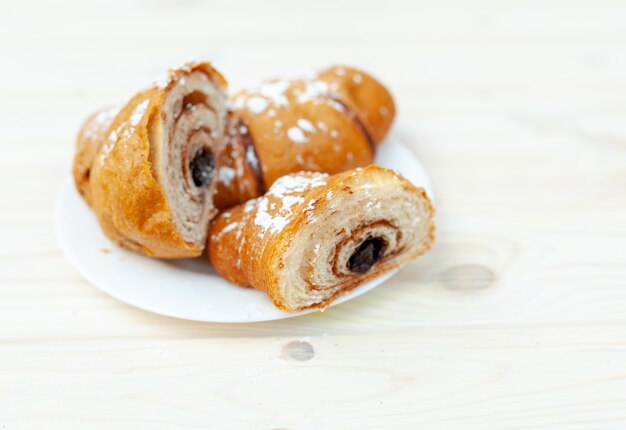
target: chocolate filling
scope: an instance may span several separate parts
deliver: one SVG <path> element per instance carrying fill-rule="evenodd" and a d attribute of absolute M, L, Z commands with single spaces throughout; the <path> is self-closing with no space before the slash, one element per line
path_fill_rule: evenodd
<path fill-rule="evenodd" d="M 190 163 L 189 167 L 191 171 L 194 184 L 198 187 L 205 186 L 211 182 L 215 169 L 215 160 L 212 152 L 205 149 L 200 149 Z"/>
<path fill-rule="evenodd" d="M 364 273 L 368 271 L 373 265 L 376 262 L 383 256 L 387 243 L 382 237 L 369 237 L 364 241 L 362 242 L 349 259 L 348 267 L 351 272 Z"/>

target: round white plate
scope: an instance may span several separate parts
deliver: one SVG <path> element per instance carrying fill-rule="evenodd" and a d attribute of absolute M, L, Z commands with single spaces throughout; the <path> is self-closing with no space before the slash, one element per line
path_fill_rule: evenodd
<path fill-rule="evenodd" d="M 72 181 L 68 179 L 59 195 L 55 212 L 55 231 L 62 251 L 79 272 L 92 284 L 112 297 L 139 308 L 163 315 L 191 320 L 213 322 L 250 322 L 280 319 L 306 314 L 317 310 L 288 313 L 277 309 L 265 294 L 251 288 L 242 288 L 229 283 L 218 275 L 205 257 L 195 259 L 173 260 L 162 260 L 152 259 L 123 250 L 115 245 L 104 236 L 94 215 L 77 192 Z M 427 174 L 415 156 L 400 142 L 392 137 L 379 148 L 375 163 L 395 169 L 414 184 L 424 187 L 431 198 L 433 194 Z M 362 285 L 337 299 L 331 306 L 339 304 L 359 296 L 381 284 L 397 272 L 392 271 Z"/>

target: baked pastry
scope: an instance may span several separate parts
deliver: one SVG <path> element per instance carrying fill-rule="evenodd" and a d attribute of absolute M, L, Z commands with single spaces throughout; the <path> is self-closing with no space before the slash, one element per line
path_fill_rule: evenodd
<path fill-rule="evenodd" d="M 211 228 L 208 246 L 209 256 L 216 270 L 229 281 L 242 286 L 251 286 L 267 293 L 277 307 L 287 311 L 296 311 L 314 307 L 325 307 L 335 299 L 360 284 L 400 265 L 426 252 L 434 240 L 433 208 L 424 190 L 415 186 L 391 170 L 372 165 L 332 176 L 320 173 L 304 172 L 287 175 L 275 181 L 266 194 L 218 215 Z"/>
<path fill-rule="evenodd" d="M 395 115 L 395 109 L 392 97 L 382 84 L 364 72 L 351 68 L 338 66 L 329 68 L 311 77 L 293 80 L 275 79 L 264 82 L 255 87 L 242 90 L 232 98 L 233 118 L 224 158 L 218 169 L 218 189 L 215 200 L 218 208 L 223 209 L 261 195 L 266 188 L 283 175 L 304 170 L 324 172 L 332 174 L 367 165 L 373 161 L 376 149 L 388 131 Z"/>
<path fill-rule="evenodd" d="M 348 67 L 333 67 L 305 79 L 268 81 L 255 88 L 243 90 L 232 99 L 232 111 L 227 114 L 224 92 L 226 82 L 208 63 L 194 63 L 170 71 L 166 78 L 138 94 L 123 108 L 108 108 L 95 113 L 85 122 L 78 136 L 73 172 L 77 188 L 88 204 L 92 205 L 107 236 L 125 248 L 159 258 L 179 258 L 197 256 L 203 249 L 208 223 L 217 209 L 222 210 L 261 195 L 279 176 L 302 170 L 336 173 L 371 163 L 377 146 L 386 134 L 394 118 L 395 110 L 391 95 L 380 83 L 365 73 Z"/>
<path fill-rule="evenodd" d="M 214 204 L 219 210 L 223 210 L 261 195 L 265 192 L 265 187 L 254 143 L 244 123 L 231 112 L 227 121 L 224 148 L 218 160 L 216 177 L 217 185 L 216 192 L 214 196 Z"/>
<path fill-rule="evenodd" d="M 207 63 L 191 63 L 170 71 L 163 79 L 137 94 L 114 115 L 95 116 L 88 120 L 79 136 L 74 170 L 77 187 L 93 208 L 106 235 L 121 246 L 148 255 L 161 258 L 178 258 L 199 256 L 204 249 L 209 221 L 216 213 L 212 197 L 217 183 L 214 179 L 216 160 L 223 149 L 227 109 L 226 83 L 223 77 Z M 105 136 L 96 137 L 106 128 Z"/>
<path fill-rule="evenodd" d="M 76 152 L 72 171 L 75 183 L 78 190 L 87 203 L 91 205 L 90 176 L 93 163 L 103 141 L 106 133 L 119 111 L 119 107 L 108 107 L 94 113 L 84 122 L 79 132 L 77 139 Z"/>

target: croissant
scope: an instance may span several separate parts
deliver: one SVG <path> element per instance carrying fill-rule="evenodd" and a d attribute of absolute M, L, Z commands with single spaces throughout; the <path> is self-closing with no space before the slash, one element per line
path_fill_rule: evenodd
<path fill-rule="evenodd" d="M 197 257 L 203 250 L 209 221 L 216 212 L 262 195 L 275 180 L 284 174 L 305 170 L 336 173 L 371 163 L 377 146 L 385 136 L 394 118 L 395 108 L 390 94 L 380 83 L 366 73 L 347 67 L 332 67 L 306 79 L 268 81 L 255 88 L 243 90 L 233 98 L 230 112 L 226 113 L 224 78 L 207 63 L 195 63 L 172 70 L 163 81 L 136 95 L 124 108 L 110 108 L 95 113 L 84 124 L 78 136 L 73 171 L 76 186 L 86 202 L 92 206 L 106 235 L 123 247 L 148 255 L 163 258 Z"/>
<path fill-rule="evenodd" d="M 218 181 L 214 181 L 216 160 L 223 149 L 227 109 L 226 83 L 223 77 L 207 63 L 193 63 L 172 70 L 163 79 L 137 94 L 117 112 L 102 112 L 91 117 L 80 132 L 74 167 L 74 177 L 78 189 L 94 210 L 105 234 L 121 246 L 145 254 L 161 258 L 178 258 L 198 256 L 204 249 L 209 222 L 216 213 L 212 198 Z"/>
<path fill-rule="evenodd" d="M 424 190 L 415 186 L 391 170 L 373 165 L 330 176 L 322 173 L 304 172 L 287 175 L 274 182 L 265 195 L 233 208 L 217 216 L 210 230 L 208 247 L 209 257 L 218 273 L 233 283 L 243 286 L 251 286 L 267 293 L 277 307 L 287 311 L 296 311 L 316 307 L 325 307 L 335 299 L 360 284 L 427 252 L 434 240 L 433 208 Z"/>
<path fill-rule="evenodd" d="M 77 139 L 76 153 L 73 166 L 73 175 L 76 186 L 79 192 L 88 204 L 91 205 L 90 175 L 93 162 L 96 157 L 102 143 L 103 138 L 119 111 L 119 107 L 109 107 L 96 112 L 89 117 L 84 123 L 79 132 Z"/>
<path fill-rule="evenodd" d="M 225 150 L 225 154 L 218 166 L 218 189 L 215 199 L 216 207 L 223 209 L 259 196 L 281 176 L 303 170 L 324 172 L 332 174 L 371 164 L 378 146 L 391 126 L 395 113 L 395 109 L 392 97 L 382 84 L 364 72 L 351 68 L 338 66 L 326 69 L 311 77 L 291 80 L 270 80 L 262 83 L 256 87 L 242 90 L 232 98 L 232 114 Z"/>

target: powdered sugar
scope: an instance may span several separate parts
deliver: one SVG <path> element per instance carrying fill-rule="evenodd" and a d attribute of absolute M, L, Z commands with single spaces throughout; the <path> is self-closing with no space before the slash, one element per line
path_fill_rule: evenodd
<path fill-rule="evenodd" d="M 339 102 L 333 99 L 329 98 L 327 101 L 328 104 L 332 107 L 339 112 L 345 112 L 345 109 L 343 105 Z"/>
<path fill-rule="evenodd" d="M 231 106 L 233 108 L 240 109 L 244 107 L 247 98 L 245 94 L 240 94 L 232 101 Z"/>
<path fill-rule="evenodd" d="M 143 117 L 147 108 L 149 104 L 149 100 L 145 100 L 145 101 L 138 105 L 135 109 L 133 113 L 130 118 L 130 125 L 134 127 L 137 126 Z"/>
<path fill-rule="evenodd" d="M 323 81 L 317 80 L 310 80 L 305 83 L 305 87 L 303 91 L 298 95 L 298 102 L 303 103 L 311 100 L 321 95 L 325 95 L 329 92 L 329 88 L 327 83 Z"/>
<path fill-rule="evenodd" d="M 108 138 L 109 141 L 114 143 L 116 142 L 118 137 L 118 134 L 119 126 L 118 129 L 111 131 Z"/>
<path fill-rule="evenodd" d="M 245 213 L 251 212 L 255 208 L 257 201 L 255 198 L 254 200 L 250 200 L 245 203 L 243 211 Z"/>
<path fill-rule="evenodd" d="M 242 227 L 243 227 L 243 223 L 237 222 L 239 221 L 235 221 L 228 224 L 222 229 L 216 232 L 211 234 L 211 240 L 214 241 L 219 240 L 223 235 L 228 233 L 238 228 L 239 229 L 236 233 L 237 238 L 240 236 Z"/>
<path fill-rule="evenodd" d="M 287 135 L 292 142 L 296 143 L 300 143 L 298 144 L 304 143 L 308 140 L 303 131 L 303 130 L 297 127 L 292 127 L 287 130 Z"/>
<path fill-rule="evenodd" d="M 299 196 L 286 196 L 282 198 L 282 206 L 281 210 L 290 210 L 292 205 L 299 203 L 303 203 L 305 199 Z"/>
<path fill-rule="evenodd" d="M 248 146 L 246 150 L 246 160 L 247 162 L 253 170 L 258 171 L 259 171 L 259 162 L 257 157 L 253 146 Z"/>
<path fill-rule="evenodd" d="M 234 108 L 241 108 L 246 106 L 250 109 L 252 113 L 258 114 L 265 111 L 269 104 L 273 104 L 277 106 L 288 106 L 288 101 L 285 92 L 291 84 L 286 80 L 276 80 L 278 81 L 264 82 L 254 87 L 250 88 L 236 97 L 233 103 Z M 273 117 L 277 112 L 272 108 L 268 114 Z"/>
<path fill-rule="evenodd" d="M 314 208 L 316 201 L 315 199 L 311 199 L 308 203 L 306 207 L 305 206 L 305 211 L 309 211 L 313 209 L 315 209 Z"/>
<path fill-rule="evenodd" d="M 255 224 L 261 226 L 265 230 L 271 233 L 276 233 L 281 231 L 287 225 L 288 221 L 286 217 L 278 215 L 273 216 L 268 213 L 268 208 L 269 200 L 266 198 L 261 198 L 256 215 L 254 221 Z"/>
<path fill-rule="evenodd" d="M 314 209 L 316 201 L 315 199 L 311 199 L 308 203 L 304 210 L 306 214 L 306 215 L 310 222 L 315 222 L 316 218 L 314 214 Z"/>
<path fill-rule="evenodd" d="M 268 98 L 274 103 L 280 106 L 284 106 L 288 104 L 288 100 L 284 93 L 291 85 L 289 81 L 285 80 L 278 80 L 276 81 L 263 83 L 258 86 L 257 91 L 264 96 Z"/>
<path fill-rule="evenodd" d="M 287 135 L 289 139 L 295 143 L 301 144 L 307 142 L 308 140 L 306 133 L 312 133 L 317 132 L 317 128 L 308 120 L 304 118 L 297 119 L 297 127 L 292 127 L 287 130 Z M 278 121 L 275 122 L 278 123 Z"/>
<path fill-rule="evenodd" d="M 229 186 L 232 182 L 236 176 L 236 170 L 230 167 L 224 166 L 219 169 L 218 174 L 218 181 L 226 186 Z"/>
<path fill-rule="evenodd" d="M 169 84 L 171 80 L 170 74 L 170 72 L 163 73 L 157 77 L 153 84 L 154 85 L 160 89 L 165 89 Z"/>
<path fill-rule="evenodd" d="M 297 124 L 302 130 L 310 132 L 314 132 L 318 130 L 315 127 L 311 122 L 306 119 L 302 118 L 301 118 L 297 120 Z"/>
<path fill-rule="evenodd" d="M 329 175 L 318 173 L 310 175 L 294 174 L 281 177 L 272 185 L 266 195 L 258 200 L 257 212 L 254 219 L 254 223 L 262 227 L 261 237 L 267 232 L 276 233 L 281 231 L 288 225 L 294 214 L 293 207 L 298 204 L 304 203 L 305 199 L 298 194 L 303 192 L 311 188 L 326 185 L 326 183 L 323 179 Z M 308 204 L 306 210 L 312 209 L 315 201 L 311 200 Z M 279 205 L 275 206 L 273 201 L 270 205 L 270 199 L 279 199 Z M 273 211 L 273 214 L 269 214 L 268 209 Z"/>
<path fill-rule="evenodd" d="M 260 113 L 264 112 L 268 105 L 268 101 L 263 98 L 256 96 L 251 98 L 247 100 L 247 106 L 250 111 L 255 114 L 260 114 Z"/>
<path fill-rule="evenodd" d="M 245 246 L 246 241 L 246 237 L 243 237 L 240 241 L 239 245 L 237 249 L 237 253 L 238 257 L 236 263 L 236 267 L 239 268 L 241 267 L 241 254 L 244 244 Z M 240 234 L 241 232 L 241 228 L 238 232 Z"/>
<path fill-rule="evenodd" d="M 238 227 L 239 223 L 237 222 L 234 222 L 230 223 L 219 232 L 222 234 L 224 234 L 229 232 L 233 230 Z"/>
<path fill-rule="evenodd" d="M 144 116 L 149 103 L 149 99 L 146 99 L 145 101 L 136 106 L 133 112 L 128 120 L 121 123 L 116 129 L 111 131 L 108 137 L 108 141 L 102 148 L 99 160 L 100 164 L 103 164 L 105 160 L 113 149 L 114 145 L 121 136 L 126 139 L 130 138 L 135 131 L 135 128 Z"/>
<path fill-rule="evenodd" d="M 85 137 L 97 137 L 101 133 L 105 131 L 117 115 L 120 108 L 116 106 L 116 107 L 107 108 L 99 112 L 93 119 L 90 126 L 86 127 L 83 132 Z"/>
<path fill-rule="evenodd" d="M 281 198 L 288 194 L 296 193 L 300 193 L 308 189 L 328 184 L 323 180 L 329 175 L 322 173 L 314 173 L 309 175 L 295 174 L 286 175 L 278 179 L 269 189 L 268 194 L 272 195 L 278 198 Z"/>

